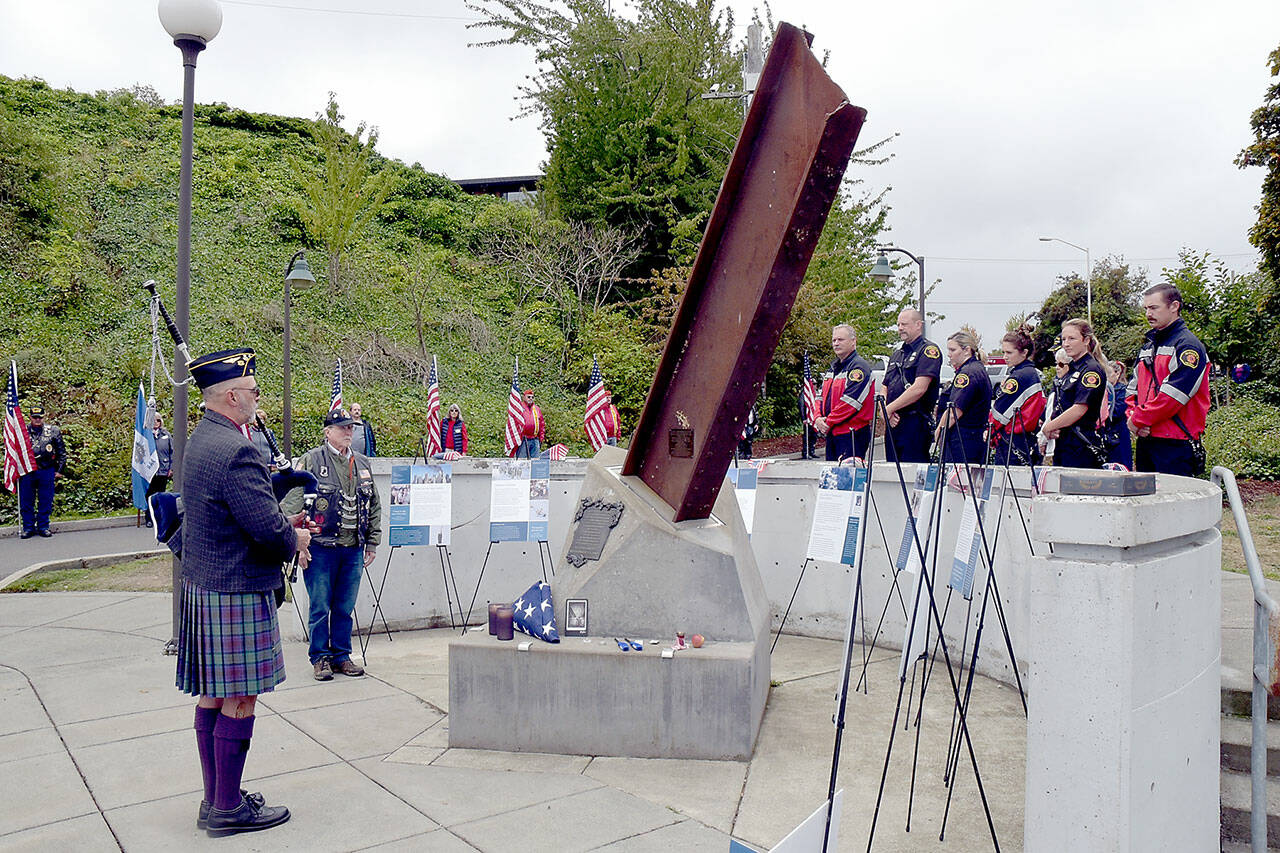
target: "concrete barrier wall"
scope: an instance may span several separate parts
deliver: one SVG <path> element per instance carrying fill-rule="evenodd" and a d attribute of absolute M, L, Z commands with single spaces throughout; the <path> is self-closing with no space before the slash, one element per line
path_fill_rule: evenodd
<path fill-rule="evenodd" d="M 483 621 L 487 601 L 511 601 L 543 575 L 537 543 L 488 543 L 490 468 L 487 459 L 465 459 L 454 463 L 451 561 L 464 611 L 476 593 L 472 624 Z M 824 463 L 808 461 L 770 462 L 759 479 L 752 544 L 771 604 L 776 630 L 804 564 L 818 474 Z M 876 465 L 864 574 L 866 634 L 871 638 L 884 615 L 877 644 L 899 649 L 904 635 L 911 585 L 906 575 L 895 584 L 890 559 L 896 554 L 906 519 L 902 491 L 893 465 Z M 379 585 L 391 557 L 382 598 L 386 620 L 393 629 L 448 626 L 451 620 L 437 548 L 382 548 L 370 574 Z M 1024 676 L 1029 612 L 1027 571 L 1031 552 L 1018 510 L 1011 498 L 1006 499 L 997 537 L 995 501 L 987 515 L 988 536 L 996 543 L 996 574 L 1012 644 Z M 843 637 L 855 570 L 848 566 L 822 562 L 809 564 L 785 625 L 788 633 L 829 638 Z M 550 536 L 550 556 L 559 560 L 587 463 L 572 460 L 552 464 Z M 978 670 L 1012 684 L 1013 672 L 993 603 L 988 614 Z M 942 607 L 964 498 L 950 490 L 944 495 L 942 549 L 938 562 L 939 603 Z M 973 606 L 955 594 L 946 618 L 947 635 L 957 656 L 966 624 L 977 624 L 986 572 L 978 571 Z M 391 464 L 407 464 L 410 460 L 374 459 L 374 474 L 384 502 L 384 532 L 389 524 L 386 513 Z M 374 603 L 367 583 L 362 589 L 356 614 L 362 626 L 369 625 Z M 1031 512 L 1026 472 L 1017 470 L 1022 514 Z M 285 615 L 281 625 L 287 636 L 302 638 L 297 616 Z M 299 583 L 299 597 L 305 613 L 305 592 Z M 477 592 L 486 551 L 490 556 Z M 903 467 L 909 483 L 915 466 Z"/>

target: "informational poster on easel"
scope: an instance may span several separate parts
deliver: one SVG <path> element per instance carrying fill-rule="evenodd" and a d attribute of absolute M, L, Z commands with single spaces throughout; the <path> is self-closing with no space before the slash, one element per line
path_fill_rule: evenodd
<path fill-rule="evenodd" d="M 820 473 L 815 503 L 814 516 L 806 555 L 811 559 L 854 565 L 857 557 L 858 529 L 863 517 L 867 469 L 842 466 L 824 467 Z"/>
<path fill-rule="evenodd" d="M 995 469 L 987 468 L 983 477 L 975 508 L 975 501 L 971 498 L 966 499 L 953 558 L 949 586 L 954 590 L 961 593 L 966 600 L 972 599 L 974 581 L 982 538 L 978 519 L 985 520 L 985 510 L 990 499 L 995 477 Z"/>
<path fill-rule="evenodd" d="M 550 461 L 546 459 L 507 459 L 494 462 L 491 475 L 490 542 L 521 541 L 544 542 L 548 540 L 549 526 Z"/>
<path fill-rule="evenodd" d="M 921 552 L 927 552 L 939 477 L 939 465 L 917 467 L 910 509 L 911 514 L 906 521 L 896 563 L 898 570 L 913 575 L 912 615 L 907 622 L 900 663 L 899 677 L 904 677 L 911 663 L 924 653 L 930 613 L 930 595 L 921 560 Z M 917 548 L 917 536 L 920 544 Z"/>
<path fill-rule="evenodd" d="M 449 462 L 392 466 L 390 496 L 390 522 L 388 544 L 392 546 L 440 546 L 450 544 L 452 466 Z"/>

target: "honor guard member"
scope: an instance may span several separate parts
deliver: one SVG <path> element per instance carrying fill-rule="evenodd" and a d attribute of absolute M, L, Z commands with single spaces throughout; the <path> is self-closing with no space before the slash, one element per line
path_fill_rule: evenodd
<path fill-rule="evenodd" d="M 313 520 L 319 529 L 312 541 L 310 564 L 303 573 L 309 599 L 309 654 L 315 680 L 330 681 L 335 672 L 352 677 L 363 676 L 364 669 L 351 660 L 353 615 L 363 569 L 373 562 L 381 536 L 381 506 L 368 458 L 351 449 L 355 421 L 347 411 L 336 408 L 324 418 L 324 443 L 301 456 L 297 468 L 313 473 L 319 482 Z M 288 494 L 283 504 L 287 512 L 302 506 L 302 489 L 295 489 Z"/>
<path fill-rule="evenodd" d="M 27 539 L 37 534 L 46 538 L 53 535 L 50 529 L 50 521 L 55 489 L 55 481 L 63 476 L 66 460 L 66 450 L 61 430 L 55 425 L 45 423 L 43 407 L 37 405 L 30 408 L 28 430 L 36 464 L 36 469 L 19 478 L 19 498 L 22 527 L 20 538 Z"/>
<path fill-rule="evenodd" d="M 887 408 L 891 440 L 886 443 L 886 457 L 892 462 L 896 458 L 903 462 L 928 462 L 932 429 L 931 418 L 938 395 L 942 356 L 939 347 L 923 337 L 923 317 L 917 309 L 905 309 L 898 316 L 898 332 L 903 343 L 890 357 L 885 376 Z"/>
<path fill-rule="evenodd" d="M 1097 429 L 1107 389 L 1105 358 L 1088 322 L 1082 319 L 1072 319 L 1063 323 L 1061 335 L 1062 348 L 1071 360 L 1066 369 L 1066 377 L 1055 392 L 1054 407 L 1051 419 L 1045 423 L 1043 430 L 1046 438 L 1056 440 L 1053 463 L 1057 466 L 1100 469 L 1106 461 L 1106 452 Z"/>
<path fill-rule="evenodd" d="M 540 454 L 542 445 L 545 441 L 546 426 L 543 411 L 534 403 L 534 393 L 532 389 L 525 389 L 523 393 L 524 413 L 524 422 L 521 434 L 522 438 L 521 444 L 517 447 L 514 456 L 518 458 L 537 458 Z"/>
<path fill-rule="evenodd" d="M 941 456 L 943 462 L 971 465 L 986 464 L 987 444 L 985 435 L 991 412 L 992 388 L 989 376 L 979 356 L 981 352 L 979 341 L 969 332 L 959 330 L 947 339 L 948 358 L 956 373 L 951 385 L 948 406 L 939 418 L 936 437 L 940 444 L 945 431 L 946 443 Z"/>
<path fill-rule="evenodd" d="M 834 327 L 832 333 L 832 347 L 835 357 L 829 373 L 823 377 L 818 402 L 819 411 L 813 425 L 816 432 L 826 436 L 826 461 L 838 461 L 849 458 L 865 458 L 871 438 L 870 424 L 874 411 L 874 384 L 871 365 L 856 352 L 856 332 L 850 325 L 842 324 Z"/>
<path fill-rule="evenodd" d="M 1026 328 L 1022 327 L 1008 333 L 1002 338 L 1001 346 L 1008 368 L 994 396 L 990 419 L 992 458 L 995 464 L 1033 465 L 1037 462 L 1036 438 L 1046 406 L 1040 374 L 1033 365 L 1034 343 Z"/>
<path fill-rule="evenodd" d="M 606 444 L 610 446 L 617 446 L 620 435 L 620 415 L 616 406 L 612 402 L 611 389 L 605 388 L 603 392 L 605 403 L 602 413 L 602 421 L 606 438 Z"/>
<path fill-rule="evenodd" d="M 197 826 L 214 836 L 266 829 L 289 820 L 288 808 L 265 806 L 261 794 L 247 794 L 239 788 L 254 727 L 256 698 L 285 679 L 284 663 L 273 592 L 283 584 L 281 565 L 297 554 L 304 565 L 311 534 L 298 519 L 285 518 L 274 495 L 266 463 L 240 428 L 253 418 L 259 394 L 253 349 L 233 349 L 202 356 L 191 363 L 190 374 L 202 392 L 206 412 L 186 444 L 182 498 L 184 506 L 182 570 L 176 682 L 182 692 L 199 696 L 194 725 L 204 785 L 204 799 L 198 811 Z"/>
<path fill-rule="evenodd" d="M 1128 421 L 1133 432 L 1137 435 L 1136 470 L 1195 476 L 1204 470 L 1203 449 L 1199 441 L 1204 431 L 1210 403 L 1210 390 L 1206 375 L 1209 364 L 1204 346 L 1188 328 L 1180 316 L 1182 301 L 1178 288 L 1166 283 L 1149 288 L 1144 294 L 1143 306 L 1151 331 L 1146 335 L 1127 399 L 1129 406 Z"/>

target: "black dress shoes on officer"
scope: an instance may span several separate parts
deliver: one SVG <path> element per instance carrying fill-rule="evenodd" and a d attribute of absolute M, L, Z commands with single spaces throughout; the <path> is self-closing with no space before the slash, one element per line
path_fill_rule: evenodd
<path fill-rule="evenodd" d="M 53 536 L 53 534 L 51 530 L 47 528 L 42 528 L 37 531 L 38 535 L 44 538 L 49 538 Z"/>
<path fill-rule="evenodd" d="M 242 797 L 240 804 L 236 809 L 226 811 L 214 808 L 210 808 L 207 825 L 207 834 L 213 838 L 238 833 L 264 830 L 286 822 L 291 817 L 287 807 L 270 807 L 263 805 L 258 805 L 247 797 Z"/>
<path fill-rule="evenodd" d="M 23 529 L 20 534 L 20 539 L 28 539 L 32 538 L 35 534 L 34 529 Z"/>
<path fill-rule="evenodd" d="M 197 821 L 196 825 L 198 829 L 207 829 L 209 813 L 211 808 L 210 803 L 206 800 L 202 800 L 199 806 Z M 240 789 L 241 796 L 253 804 L 260 808 L 265 805 L 265 799 L 261 793 L 256 792 L 250 793 L 244 789 Z"/>

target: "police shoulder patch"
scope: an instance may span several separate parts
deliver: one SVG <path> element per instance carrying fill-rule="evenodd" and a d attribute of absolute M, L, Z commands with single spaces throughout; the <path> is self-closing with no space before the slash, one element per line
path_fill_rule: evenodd
<path fill-rule="evenodd" d="M 856 383 L 857 382 L 861 382 L 865 374 L 860 368 L 855 368 L 851 374 L 851 380 Z"/>
<path fill-rule="evenodd" d="M 1082 375 L 1081 383 L 1088 388 L 1096 388 L 1101 386 L 1101 375 L 1095 371 L 1087 371 Z"/>
<path fill-rule="evenodd" d="M 956 388 L 966 388 L 970 381 L 970 377 L 965 373 L 957 373 L 953 383 Z"/>
<path fill-rule="evenodd" d="M 1195 369 L 1198 365 L 1199 359 L 1199 353 L 1193 349 L 1186 349 L 1181 352 L 1178 358 L 1181 363 L 1189 368 Z"/>
<path fill-rule="evenodd" d="M 1001 390 L 1006 394 L 1013 394 L 1017 392 L 1018 388 L 1018 384 L 1016 380 L 1012 378 L 1008 378 L 1002 383 Z"/>
<path fill-rule="evenodd" d="M 940 350 L 935 344 L 928 344 L 923 351 L 924 355 L 929 358 L 940 358 Z"/>

